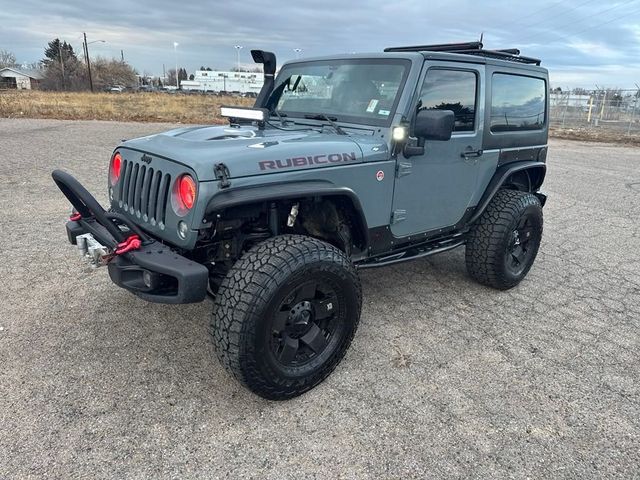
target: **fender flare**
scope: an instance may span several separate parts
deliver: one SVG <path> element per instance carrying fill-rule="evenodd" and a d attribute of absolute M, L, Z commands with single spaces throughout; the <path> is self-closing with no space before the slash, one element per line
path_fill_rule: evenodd
<path fill-rule="evenodd" d="M 479 218 L 486 209 L 492 199 L 505 182 L 512 174 L 523 171 L 529 171 L 536 170 L 539 172 L 538 181 L 532 185 L 532 190 L 535 194 L 543 183 L 546 172 L 546 163 L 535 161 L 523 161 L 525 162 L 512 163 L 506 164 L 498 168 L 494 174 L 478 204 L 473 214 L 467 223 L 472 224 Z"/>
<path fill-rule="evenodd" d="M 302 180 L 290 182 L 280 182 L 251 186 L 238 187 L 220 191 L 211 198 L 205 210 L 205 215 L 218 211 L 237 206 L 269 201 L 274 201 L 299 197 L 345 197 L 350 200 L 355 211 L 356 219 L 364 240 L 365 248 L 368 248 L 369 242 L 368 226 L 361 203 L 356 193 L 348 187 L 341 187 L 327 181 L 311 180 Z"/>

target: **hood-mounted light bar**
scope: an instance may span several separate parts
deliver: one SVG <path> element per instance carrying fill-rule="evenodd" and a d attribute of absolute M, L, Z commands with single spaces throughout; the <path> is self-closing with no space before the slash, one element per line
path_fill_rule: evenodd
<path fill-rule="evenodd" d="M 257 121 L 260 128 L 264 128 L 264 122 L 268 119 L 269 113 L 267 109 L 263 108 L 238 107 L 232 106 L 221 106 L 220 111 L 220 115 L 223 117 L 229 118 L 231 124 L 239 125 L 248 121 Z"/>

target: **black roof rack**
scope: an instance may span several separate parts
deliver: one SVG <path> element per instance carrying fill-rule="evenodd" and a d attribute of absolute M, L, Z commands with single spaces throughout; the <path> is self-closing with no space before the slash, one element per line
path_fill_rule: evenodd
<path fill-rule="evenodd" d="M 444 52 L 462 54 L 475 55 L 484 57 L 510 61 L 519 63 L 541 65 L 541 60 L 535 58 L 520 56 L 520 49 L 484 50 L 482 42 L 474 42 L 447 44 L 422 45 L 418 46 L 389 47 L 384 49 L 384 52 Z"/>

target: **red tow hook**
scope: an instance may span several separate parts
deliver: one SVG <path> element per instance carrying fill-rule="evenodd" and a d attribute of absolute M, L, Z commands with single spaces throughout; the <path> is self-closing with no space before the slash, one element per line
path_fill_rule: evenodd
<path fill-rule="evenodd" d="M 115 250 L 115 255 L 120 255 L 140 248 L 142 243 L 138 235 L 136 234 L 132 234 L 124 241 L 118 244 Z"/>
<path fill-rule="evenodd" d="M 80 213 L 78 212 L 74 212 L 76 213 L 72 213 L 69 218 L 72 221 L 77 221 L 81 219 L 82 217 Z"/>

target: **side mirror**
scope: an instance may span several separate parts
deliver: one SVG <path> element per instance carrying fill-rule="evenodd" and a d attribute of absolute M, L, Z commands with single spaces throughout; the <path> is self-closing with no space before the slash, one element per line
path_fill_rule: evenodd
<path fill-rule="evenodd" d="M 449 110 L 425 109 L 418 111 L 415 120 L 414 135 L 420 139 L 438 141 L 446 141 L 450 139 L 454 128 L 455 118 L 453 111 Z"/>

